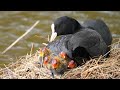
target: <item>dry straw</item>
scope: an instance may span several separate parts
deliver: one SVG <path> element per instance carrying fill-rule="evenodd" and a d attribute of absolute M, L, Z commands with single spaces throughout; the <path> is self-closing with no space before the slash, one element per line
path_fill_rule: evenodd
<path fill-rule="evenodd" d="M 109 58 L 104 58 L 101 56 L 98 58 L 92 59 L 84 64 L 84 65 L 78 67 L 65 72 L 61 77 L 57 75 L 54 77 L 57 79 L 120 79 L 120 52 L 119 41 L 118 39 L 117 44 L 112 44 L 111 53 Z M 32 46 L 30 55 L 27 55 L 20 58 L 15 62 L 8 64 L 10 65 L 5 65 L 5 68 L 1 68 L 0 71 L 0 78 L 3 79 L 51 79 L 51 75 L 49 70 L 43 67 L 39 67 L 41 66 L 37 63 L 39 62 L 38 54 L 37 52 L 33 54 L 32 55 L 33 44 Z"/>

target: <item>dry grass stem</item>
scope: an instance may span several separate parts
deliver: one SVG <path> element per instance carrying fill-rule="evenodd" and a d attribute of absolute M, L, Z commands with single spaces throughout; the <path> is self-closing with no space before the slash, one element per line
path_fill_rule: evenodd
<path fill-rule="evenodd" d="M 65 72 L 62 76 L 56 75 L 55 74 L 55 79 L 120 79 L 120 47 L 118 47 L 116 48 L 115 44 L 111 44 L 113 45 L 111 49 L 110 57 L 108 58 L 103 58 L 103 56 L 98 57 L 100 58 L 95 58 L 88 61 L 83 65 L 73 69 L 71 69 Z M 31 48 L 30 55 L 28 54 L 25 56 L 20 57 L 17 61 L 9 64 L 4 67 L 5 68 L 0 68 L 0 78 L 3 79 L 52 79 L 51 75 L 50 70 L 46 69 L 45 67 L 41 67 L 40 64 L 37 63 L 40 62 L 39 57 L 39 56 L 38 52 L 34 53 L 32 53 L 33 47 L 33 43 Z"/>

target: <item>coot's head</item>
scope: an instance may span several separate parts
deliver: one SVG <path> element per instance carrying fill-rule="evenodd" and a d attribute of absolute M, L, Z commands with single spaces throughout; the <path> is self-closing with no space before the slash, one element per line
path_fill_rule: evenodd
<path fill-rule="evenodd" d="M 63 16 L 61 17 L 56 19 L 52 25 L 51 23 L 52 36 L 51 34 L 50 42 L 51 42 L 57 37 L 55 36 L 63 35 L 72 34 L 78 31 L 81 27 L 80 23 L 76 20 L 73 18 L 67 16 Z"/>

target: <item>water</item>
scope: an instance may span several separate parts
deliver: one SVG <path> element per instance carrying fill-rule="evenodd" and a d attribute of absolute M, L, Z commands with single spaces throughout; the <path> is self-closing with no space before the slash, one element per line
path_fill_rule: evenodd
<path fill-rule="evenodd" d="M 120 12 L 114 11 L 76 11 L 0 11 L 0 53 L 3 51 L 12 43 L 18 38 L 38 20 L 40 20 L 39 24 L 26 36 L 15 45 L 8 51 L 4 54 L 5 55 L 0 54 L 0 66 L 2 67 L 3 65 L 14 61 L 21 56 L 25 55 L 30 52 L 30 50 L 32 46 L 32 44 L 34 44 L 34 48 L 33 53 L 40 47 L 44 45 L 42 45 L 43 42 L 47 42 L 47 36 L 51 34 L 51 31 L 50 26 L 55 19 L 61 16 L 67 15 L 77 19 L 79 22 L 83 23 L 84 20 L 90 19 L 94 19 L 99 18 L 105 21 L 108 26 L 109 26 L 110 30 L 112 33 L 113 37 L 120 37 Z"/>

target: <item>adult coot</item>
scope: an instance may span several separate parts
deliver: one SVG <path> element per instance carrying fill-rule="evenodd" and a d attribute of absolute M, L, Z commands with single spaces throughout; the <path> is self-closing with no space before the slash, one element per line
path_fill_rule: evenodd
<path fill-rule="evenodd" d="M 61 52 L 65 52 L 71 60 L 75 60 L 77 63 L 77 64 L 81 65 L 83 63 L 83 59 L 85 60 L 89 60 L 91 58 L 96 57 L 100 57 L 98 56 L 106 54 L 108 50 L 107 45 L 108 45 L 105 40 L 101 32 L 100 34 L 99 30 L 106 32 L 109 30 L 103 29 L 102 30 L 102 26 L 103 25 L 98 25 L 99 27 L 97 28 L 94 28 L 91 24 L 91 27 L 85 26 L 85 22 L 83 25 L 83 26 L 76 20 L 72 18 L 65 16 L 64 16 L 55 20 L 54 24 L 51 25 L 52 33 L 51 37 L 50 42 L 47 47 L 48 48 L 49 48 L 52 53 L 56 56 L 57 55 Z M 60 35 L 62 36 L 58 39 L 59 40 L 54 41 L 55 37 Z M 58 71 L 59 71 L 60 74 L 63 71 L 61 67 Z M 100 26 L 101 26 L 101 29 L 99 29 Z M 108 37 L 107 35 L 106 33 L 106 37 Z M 96 24 L 95 22 L 94 24 Z"/>
<path fill-rule="evenodd" d="M 84 64 L 83 60 L 84 62 L 85 60 L 85 62 L 91 58 L 98 57 L 101 55 L 103 55 L 107 52 L 106 49 L 107 51 L 107 46 L 103 39 L 102 38 L 100 34 L 93 30 L 91 30 L 87 28 L 85 29 L 80 29 L 82 30 L 74 34 L 65 35 L 61 37 L 57 40 L 49 43 L 49 44 L 45 47 L 49 49 L 51 54 L 50 55 L 51 59 L 48 60 L 50 60 L 49 64 L 47 64 L 45 65 L 49 67 L 47 68 L 51 70 L 52 77 L 54 77 L 54 74 L 58 74 L 62 75 L 66 70 L 67 72 L 67 67 L 70 68 L 76 67 L 75 66 L 75 64 L 71 64 L 73 65 L 70 64 L 74 62 L 73 61 L 75 62 L 77 66 L 80 65 Z M 58 57 L 59 53 L 60 53 L 63 52 L 67 54 L 68 59 L 64 59 L 64 58 L 62 59 Z M 55 65 L 56 66 L 55 68 L 51 67 Z M 57 58 L 54 58 L 54 56 L 56 57 L 57 55 Z M 45 62 L 46 64 L 46 60 L 44 60 Z M 52 53 L 52 57 L 51 55 Z M 47 57 L 49 57 L 48 55 Z M 68 63 L 69 61 L 70 63 Z"/>
<path fill-rule="evenodd" d="M 98 56 L 106 54 L 107 50 L 107 46 L 106 44 L 99 33 L 93 30 L 87 28 L 83 28 L 85 29 L 82 29 L 78 32 L 74 34 L 65 35 L 63 36 L 59 39 L 48 44 L 47 49 L 48 47 L 51 51 L 51 52 L 56 54 L 56 55 L 60 53 L 62 51 L 66 53 L 69 57 L 70 58 L 74 60 L 79 64 L 81 65 L 83 61 L 82 60 L 82 59 L 89 60 L 91 58 L 96 57 L 100 57 Z"/>
<path fill-rule="evenodd" d="M 51 43 L 56 37 L 57 36 L 71 34 L 73 34 L 80 31 L 82 29 L 89 28 L 90 30 L 94 30 L 98 32 L 101 36 L 105 42 L 108 47 L 111 43 L 112 41 L 112 36 L 107 25 L 101 20 L 86 20 L 83 24 L 82 26 L 77 20 L 76 20 L 70 17 L 66 16 L 62 16 L 62 17 L 56 19 L 52 25 L 51 26 L 52 34 L 50 40 Z M 110 48 L 109 46 L 107 49 L 107 53 L 110 49 Z M 106 55 L 109 56 L 109 53 Z"/>

